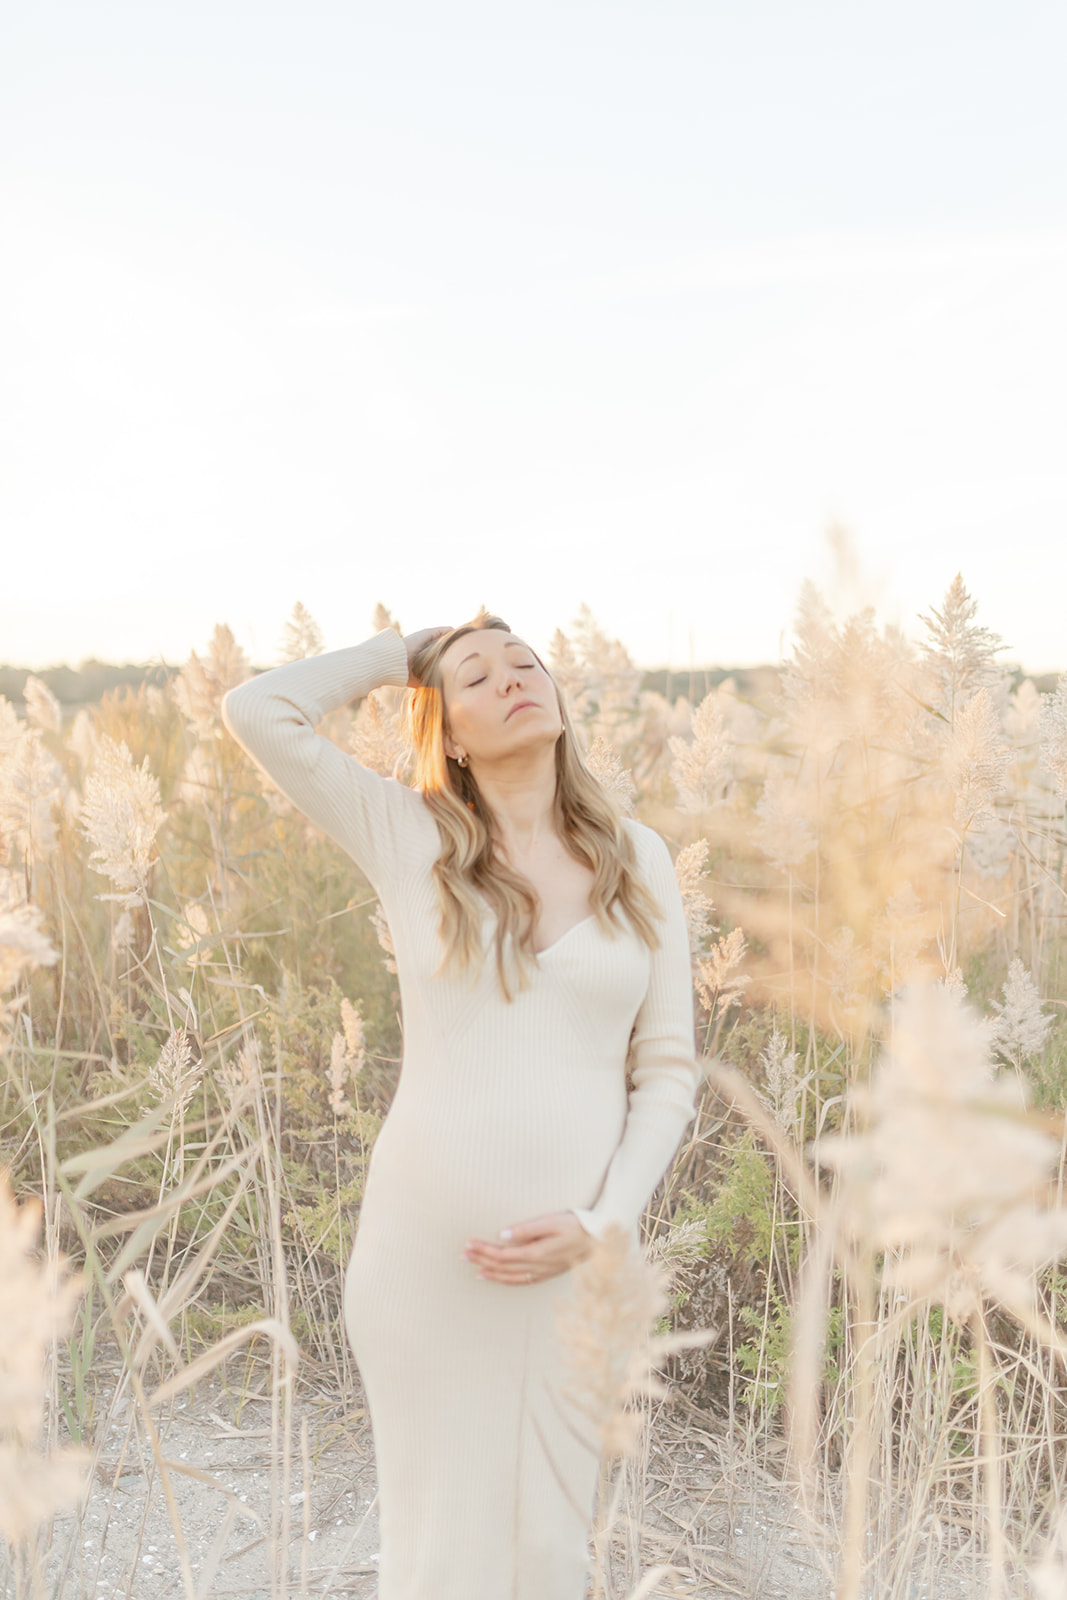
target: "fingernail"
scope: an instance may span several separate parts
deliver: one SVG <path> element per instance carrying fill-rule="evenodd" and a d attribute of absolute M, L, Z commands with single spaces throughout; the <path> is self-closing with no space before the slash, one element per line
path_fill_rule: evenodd
<path fill-rule="evenodd" d="M 511 1228 L 505 1228 L 500 1231 L 499 1238 L 506 1240 L 511 1240 L 513 1233 Z"/>

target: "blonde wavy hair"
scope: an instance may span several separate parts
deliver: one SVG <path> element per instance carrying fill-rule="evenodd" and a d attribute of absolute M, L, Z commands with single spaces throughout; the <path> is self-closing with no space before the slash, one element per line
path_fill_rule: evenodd
<path fill-rule="evenodd" d="M 513 984 L 524 990 L 538 961 L 532 938 L 541 900 L 531 882 L 500 859 L 495 849 L 500 839 L 491 813 L 470 770 L 445 754 L 446 717 L 440 663 L 446 649 L 469 632 L 490 628 L 512 632 L 501 618 L 483 611 L 476 618 L 427 643 L 416 655 L 411 666 L 421 685 L 412 691 L 407 712 L 416 757 L 415 782 L 438 827 L 442 847 L 433 869 L 441 916 L 440 931 L 445 953 L 438 972 L 477 970 L 482 960 L 481 924 L 486 901 L 496 916 L 495 955 L 500 984 L 508 1001 L 514 999 Z M 623 825 L 620 809 L 588 770 L 562 694 L 555 682 L 563 728 L 555 747 L 556 782 L 555 817 L 557 830 L 568 851 L 595 873 L 589 899 L 599 925 L 614 939 L 624 913 L 633 929 L 651 950 L 660 946 L 655 924 L 664 911 L 638 876 L 633 844 Z"/>

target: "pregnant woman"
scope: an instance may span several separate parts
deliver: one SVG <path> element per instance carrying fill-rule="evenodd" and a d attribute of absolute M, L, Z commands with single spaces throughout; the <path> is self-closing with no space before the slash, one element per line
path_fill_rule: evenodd
<path fill-rule="evenodd" d="M 346 850 L 379 894 L 392 933 L 402 1002 L 405 1053 L 397 1093 L 373 1150 L 344 1297 L 345 1320 L 367 1395 L 380 1480 L 380 1600 L 583 1600 L 598 1457 L 588 1421 L 570 1401 L 556 1315 L 571 1293 L 574 1267 L 610 1225 L 623 1227 L 637 1250 L 639 1220 L 690 1116 L 696 1080 L 688 937 L 668 849 L 652 829 L 623 817 L 587 769 L 555 681 L 533 651 L 498 618 L 483 613 L 464 627 L 428 629 L 404 638 L 388 628 L 363 644 L 273 669 L 230 692 L 223 705 L 226 726 L 292 801 Z M 409 686 L 418 771 L 413 788 L 365 769 L 314 728 L 325 713 L 384 685 Z"/>

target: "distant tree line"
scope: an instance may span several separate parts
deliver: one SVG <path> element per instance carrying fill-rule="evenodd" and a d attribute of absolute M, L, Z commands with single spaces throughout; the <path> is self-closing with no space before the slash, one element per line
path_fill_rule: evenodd
<path fill-rule="evenodd" d="M 157 664 L 147 666 L 143 663 L 111 664 L 89 658 L 76 668 L 64 665 L 46 668 L 33 672 L 23 667 L 0 665 L 0 694 L 21 707 L 26 679 L 31 675 L 42 680 L 64 707 L 75 708 L 99 701 L 107 693 L 126 686 L 136 689 L 146 683 L 164 686 L 176 671 Z"/>
<path fill-rule="evenodd" d="M 164 687 L 178 671 L 159 664 L 115 664 L 89 659 L 76 668 L 64 665 L 42 669 L 31 674 L 44 682 L 64 707 L 74 709 L 99 702 L 105 694 L 126 686 L 136 690 L 146 683 Z M 771 665 L 742 668 L 700 667 L 677 669 L 660 668 L 644 672 L 641 687 L 664 695 L 672 701 L 684 695 L 694 704 L 725 680 L 731 677 L 742 700 L 776 692 L 779 670 Z M 23 667 L 0 665 L 0 694 L 21 708 L 25 681 L 32 671 Z M 1054 692 L 1057 682 L 1055 673 L 1034 678 L 1035 687 L 1042 692 Z M 1013 687 L 1024 678 L 1022 669 L 1013 671 Z"/>

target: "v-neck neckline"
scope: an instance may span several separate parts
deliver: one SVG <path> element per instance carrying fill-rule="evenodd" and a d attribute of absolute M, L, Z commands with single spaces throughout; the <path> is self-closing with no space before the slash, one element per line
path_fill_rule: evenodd
<path fill-rule="evenodd" d="M 573 925 L 549 945 L 535 952 L 538 959 L 550 953 L 554 950 L 580 928 L 592 921 L 596 920 L 595 913 L 591 913 Z"/>

